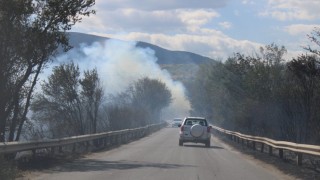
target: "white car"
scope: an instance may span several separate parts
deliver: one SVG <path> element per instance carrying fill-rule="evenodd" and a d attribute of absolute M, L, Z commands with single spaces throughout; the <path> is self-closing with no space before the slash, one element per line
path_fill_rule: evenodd
<path fill-rule="evenodd" d="M 211 129 L 213 127 L 209 126 L 209 125 L 206 119 L 201 117 L 186 117 L 180 126 L 180 132 L 179 145 L 183 147 L 183 143 L 188 142 L 200 143 L 204 143 L 206 147 L 210 147 Z"/>
<path fill-rule="evenodd" d="M 172 123 L 172 127 L 179 127 L 180 124 L 181 126 L 182 120 L 181 118 L 176 118 L 172 121 L 171 125 Z"/>

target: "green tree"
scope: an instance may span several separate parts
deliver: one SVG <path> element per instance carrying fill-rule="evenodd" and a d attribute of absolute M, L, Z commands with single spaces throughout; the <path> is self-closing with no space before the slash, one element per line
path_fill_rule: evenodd
<path fill-rule="evenodd" d="M 165 83 L 161 82 L 160 80 L 152 79 L 145 77 L 134 82 L 129 86 L 127 90 L 116 95 L 109 96 L 110 103 L 104 107 L 105 117 L 109 124 L 110 129 L 115 130 L 123 129 L 128 128 L 132 128 L 144 126 L 153 123 L 158 123 L 162 109 L 166 107 L 170 104 L 172 100 L 172 96 L 170 91 L 167 87 Z"/>
<path fill-rule="evenodd" d="M 317 28 L 314 28 L 313 32 L 309 35 L 308 36 L 311 42 L 313 42 L 316 46 L 320 46 L 320 29 L 319 27 L 315 27 Z M 309 45 L 308 47 L 304 47 L 304 49 L 308 50 L 308 51 L 313 53 L 317 55 L 320 55 L 320 51 L 314 48 Z"/>
<path fill-rule="evenodd" d="M 74 135 L 82 135 L 88 133 L 96 133 L 98 121 L 99 109 L 103 99 L 103 88 L 101 87 L 99 78 L 96 69 L 85 71 L 83 79 L 80 78 L 80 72 L 78 67 L 73 63 L 68 64 L 63 64 L 53 68 L 53 74 L 49 76 L 48 81 L 44 81 L 42 85 L 42 93 L 38 93 L 32 105 L 33 114 L 34 112 L 33 118 L 39 122 L 48 124 L 48 127 L 51 131 L 53 137 L 69 136 Z"/>
<path fill-rule="evenodd" d="M 80 72 L 78 67 L 73 63 L 69 64 L 64 64 L 53 68 L 53 74 L 48 77 L 48 82 L 44 81 L 42 85 L 42 93 L 37 94 L 32 105 L 32 110 L 34 114 L 32 119 L 36 119 L 39 123 L 47 123 L 53 137 L 70 136 L 72 135 L 85 134 L 84 109 L 82 105 L 79 93 L 79 88 Z"/>
<path fill-rule="evenodd" d="M 293 74 L 293 78 L 296 78 L 296 88 L 292 90 L 293 99 L 295 99 L 295 103 L 298 104 L 299 110 L 299 118 L 296 122 L 298 125 L 296 129 L 296 141 L 301 143 L 305 143 L 309 142 L 312 138 L 315 132 L 319 132 L 319 116 L 317 116 L 319 111 L 318 104 L 319 100 L 317 93 L 319 93 L 320 83 L 320 63 L 319 58 L 313 55 L 301 55 L 294 59 L 288 63 L 288 70 Z"/>
<path fill-rule="evenodd" d="M 38 79 L 38 75 L 45 66 L 55 54 L 59 46 L 62 46 L 65 50 L 69 49 L 68 42 L 65 31 L 70 30 L 73 25 L 81 21 L 82 17 L 89 15 L 95 11 L 89 10 L 94 4 L 95 0 L 74 0 L 70 1 L 58 0 L 11 0 L 0 2 L 0 72 L 0 142 L 19 140 L 23 125 L 26 120 L 34 88 Z M 6 136 L 6 127 L 9 127 L 9 136 Z"/>
<path fill-rule="evenodd" d="M 101 105 L 104 96 L 103 89 L 101 85 L 99 77 L 96 69 L 92 70 L 89 70 L 84 72 L 84 77 L 80 82 L 82 89 L 81 93 L 83 101 L 84 105 L 85 103 L 85 108 L 87 112 L 87 117 L 90 121 L 89 126 L 90 124 L 90 132 L 92 133 L 96 133 L 97 131 L 98 116 L 99 108 Z"/>
<path fill-rule="evenodd" d="M 159 121 L 160 119 L 161 110 L 166 107 L 169 106 L 172 100 L 172 95 L 166 84 L 160 81 L 161 80 L 151 79 L 147 77 L 145 78 L 139 79 L 138 81 L 134 82 L 132 86 L 129 88 L 130 93 L 132 96 L 132 105 L 135 106 L 147 109 L 151 114 L 154 122 Z"/>
<path fill-rule="evenodd" d="M 264 62 L 268 65 L 275 65 L 279 64 L 284 61 L 283 57 L 287 52 L 286 48 L 283 46 L 280 47 L 274 43 L 267 45 L 264 47 L 260 47 L 260 53 Z"/>
<path fill-rule="evenodd" d="M 279 87 L 281 83 L 281 73 L 284 68 L 283 61 L 283 56 L 286 51 L 284 47 L 279 48 L 276 44 L 273 44 L 260 48 L 261 52 L 255 56 L 247 56 L 240 53 L 237 53 L 230 57 L 223 63 L 222 62 L 207 64 L 201 67 L 193 87 L 189 88 L 191 95 L 190 97 L 193 113 L 201 116 L 205 116 L 212 119 L 217 123 L 224 127 L 246 133 L 271 136 L 278 133 L 274 130 L 270 131 L 269 127 L 273 126 L 276 122 L 274 112 L 279 106 L 277 102 Z"/>
<path fill-rule="evenodd" d="M 117 104 L 110 104 L 106 106 L 105 107 L 105 116 L 109 124 L 110 131 L 111 130 L 117 130 L 133 128 L 141 127 L 147 125 L 148 121 L 149 117 L 150 119 L 149 112 L 142 108 L 135 107 L 130 104 L 121 104 L 123 105 Z"/>

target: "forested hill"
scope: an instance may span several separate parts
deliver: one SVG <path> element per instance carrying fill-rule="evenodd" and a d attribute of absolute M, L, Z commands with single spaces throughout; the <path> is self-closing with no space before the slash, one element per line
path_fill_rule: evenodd
<path fill-rule="evenodd" d="M 139 41 L 136 46 L 145 48 L 148 47 L 156 52 L 155 53 L 155 54 L 158 59 L 158 64 L 201 64 L 210 61 L 212 61 L 212 59 L 194 53 L 183 51 L 171 51 L 149 43 Z M 103 42 L 106 40 L 111 39 L 109 38 L 81 33 L 71 32 L 69 33 L 70 41 L 70 45 L 76 48 L 82 43 L 85 43 L 89 45 L 93 43 L 94 42 Z"/>

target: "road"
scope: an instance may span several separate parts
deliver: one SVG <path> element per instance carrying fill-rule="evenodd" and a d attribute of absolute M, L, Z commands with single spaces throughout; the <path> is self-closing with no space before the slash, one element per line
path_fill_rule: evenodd
<path fill-rule="evenodd" d="M 248 159 L 242 155 L 230 149 L 230 147 L 222 143 L 216 138 L 212 138 L 211 147 L 206 149 L 202 144 L 187 143 L 183 146 L 178 146 L 178 128 L 165 128 L 160 131 L 134 142 L 124 145 L 112 150 L 92 154 L 88 156 L 45 171 L 34 175 L 32 179 L 60 180 L 64 179 L 73 180 L 90 179 L 127 180 L 216 180 L 261 180 L 284 179 L 290 179 L 276 170 L 265 166 L 260 163 Z"/>

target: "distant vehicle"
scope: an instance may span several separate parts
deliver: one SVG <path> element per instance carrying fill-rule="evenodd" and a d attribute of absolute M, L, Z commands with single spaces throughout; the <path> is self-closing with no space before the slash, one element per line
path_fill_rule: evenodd
<path fill-rule="evenodd" d="M 175 118 L 172 122 L 172 127 L 179 127 L 180 124 L 181 126 L 182 120 L 181 118 L 180 118 Z"/>
<path fill-rule="evenodd" d="M 204 143 L 206 147 L 210 147 L 211 129 L 213 127 L 209 126 L 209 125 L 206 119 L 201 117 L 186 117 L 183 121 L 181 125 L 178 127 L 180 127 L 180 131 L 179 146 L 183 146 L 183 143 L 188 142 L 200 143 Z"/>

